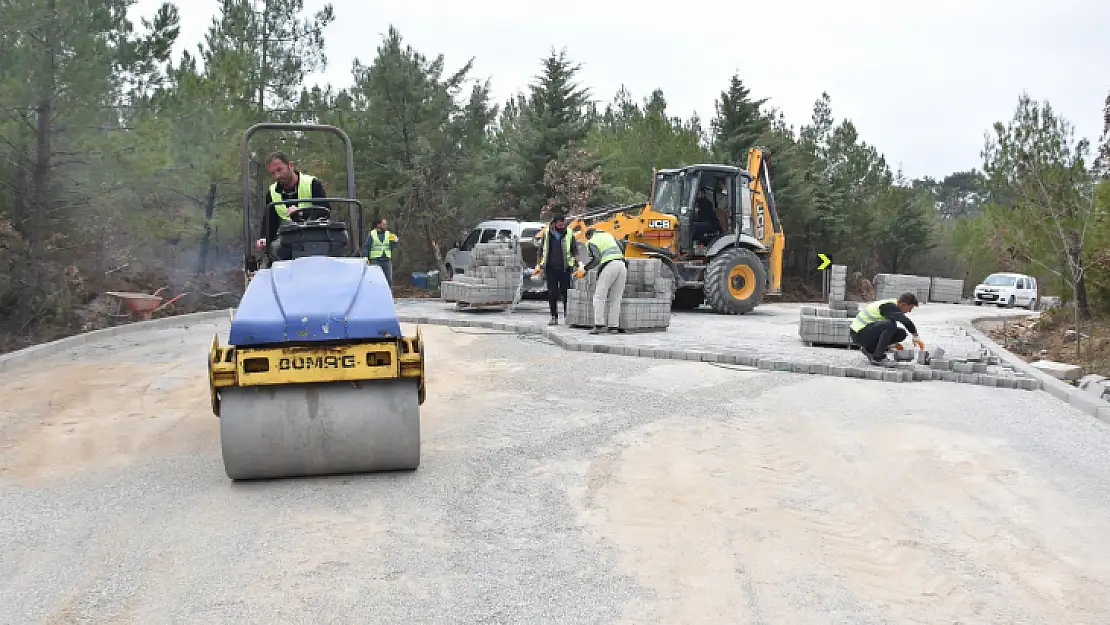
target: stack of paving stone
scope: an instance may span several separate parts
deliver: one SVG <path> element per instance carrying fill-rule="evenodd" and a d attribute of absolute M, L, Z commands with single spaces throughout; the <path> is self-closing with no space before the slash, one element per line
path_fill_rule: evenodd
<path fill-rule="evenodd" d="M 673 278 L 659 259 L 627 259 L 628 271 L 618 327 L 630 331 L 664 330 L 669 327 L 673 294 Z M 593 327 L 593 297 L 597 281 L 597 268 L 588 272 L 580 279 L 576 278 L 568 294 L 568 305 L 567 324 L 576 327 Z"/>
<path fill-rule="evenodd" d="M 930 281 L 928 277 L 922 277 L 914 275 L 896 274 L 877 274 L 873 281 L 876 291 L 876 299 L 886 299 L 897 298 L 907 291 L 915 294 L 921 304 L 926 303 L 928 299 Z"/>
<path fill-rule="evenodd" d="M 843 265 L 833 265 L 829 268 L 830 272 L 830 278 L 828 302 L 831 305 L 837 302 L 844 302 L 846 298 L 847 267 Z"/>
<path fill-rule="evenodd" d="M 799 336 L 808 345 L 823 345 L 852 346 L 849 334 L 849 328 L 858 311 L 858 305 L 854 303 L 838 302 L 839 307 L 822 308 L 811 306 L 803 306 L 800 311 Z"/>
<path fill-rule="evenodd" d="M 917 297 L 919 305 L 927 303 L 932 300 L 930 298 L 931 282 L 931 278 L 927 276 L 916 276 L 916 285 L 913 291 Z"/>
<path fill-rule="evenodd" d="M 938 278 L 934 277 L 931 281 L 929 300 L 934 302 L 949 303 L 960 303 L 963 299 L 963 293 L 964 281 L 958 279 Z"/>
<path fill-rule="evenodd" d="M 497 242 L 478 243 L 472 250 L 472 264 L 468 273 L 441 284 L 441 296 L 445 301 L 472 306 L 495 305 L 505 305 L 515 302 L 523 285 L 523 266 L 519 253 L 512 242 Z"/>

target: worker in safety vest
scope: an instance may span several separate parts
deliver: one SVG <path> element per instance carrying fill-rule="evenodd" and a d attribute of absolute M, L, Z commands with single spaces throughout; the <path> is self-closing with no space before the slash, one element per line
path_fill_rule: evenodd
<path fill-rule="evenodd" d="M 562 300 L 564 317 L 566 316 L 571 273 L 578 263 L 577 256 L 578 244 L 575 240 L 572 232 L 567 229 L 567 221 L 565 215 L 555 214 L 543 235 L 541 257 L 539 263 L 533 271 L 533 275 L 543 274 L 546 278 L 551 319 L 548 325 L 558 325 L 558 301 Z"/>
<path fill-rule="evenodd" d="M 368 262 L 372 265 L 380 267 L 385 275 L 388 284 L 392 286 L 392 251 L 399 243 L 398 237 L 387 229 L 387 222 L 385 218 L 379 218 L 375 223 L 366 240 L 365 246 Z"/>
<path fill-rule="evenodd" d="M 327 197 L 325 187 L 319 179 L 296 170 L 295 166 L 283 152 L 274 152 L 268 157 L 267 164 L 268 170 L 275 181 L 264 195 L 262 205 L 266 206 L 272 202 L 285 200 L 323 198 Z M 296 217 L 297 209 L 313 206 L 322 206 L 330 209 L 330 203 L 306 201 L 295 205 L 278 205 L 264 211 L 259 239 L 255 242 L 259 252 L 266 252 L 276 237 L 279 226 L 283 223 L 291 221 L 289 217 Z M 277 256 L 271 253 L 271 257 Z"/>
<path fill-rule="evenodd" d="M 587 246 L 591 259 L 577 274 L 581 279 L 585 272 L 597 266 L 598 274 L 593 297 L 593 311 L 594 327 L 589 334 L 626 332 L 619 325 L 621 306 L 624 291 L 627 280 L 627 263 L 625 259 L 621 242 L 607 232 L 592 228 L 587 231 Z"/>
<path fill-rule="evenodd" d="M 897 348 L 901 348 L 900 343 L 907 338 L 907 330 L 913 338 L 913 344 L 924 350 L 924 344 L 920 339 L 914 324 L 906 315 L 918 305 L 918 301 L 914 293 L 906 292 L 896 299 L 879 300 L 866 305 L 860 311 L 850 326 L 849 334 L 851 339 L 864 353 L 872 364 L 882 364 L 886 359 L 886 353 L 891 345 L 898 344 Z M 902 324 L 906 329 L 898 328 L 898 323 Z"/>

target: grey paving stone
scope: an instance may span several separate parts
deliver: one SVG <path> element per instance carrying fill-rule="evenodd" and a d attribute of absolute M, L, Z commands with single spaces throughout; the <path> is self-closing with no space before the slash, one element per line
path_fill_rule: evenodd
<path fill-rule="evenodd" d="M 752 366 L 763 360 L 784 365 L 764 367 L 770 370 L 817 372 L 842 377 L 867 375 L 862 373 L 849 373 L 849 368 L 873 369 L 856 349 L 808 346 L 798 340 L 800 306 L 775 304 L 762 305 L 758 316 L 722 316 L 700 313 L 679 313 L 674 315 L 666 332 L 593 337 L 584 330 L 563 325 L 547 326 L 547 302 L 527 300 L 521 302 L 514 311 L 493 311 L 481 313 L 454 310 L 452 305 L 438 299 L 418 300 L 398 299 L 396 305 L 403 322 L 460 327 L 479 327 L 545 336 L 556 346 L 569 350 L 593 352 L 595 344 L 610 346 L 601 349 L 610 353 L 649 358 L 675 358 L 669 352 L 680 351 L 682 359 Z M 999 377 L 1011 376 L 1016 387 L 1028 376 L 991 364 L 993 356 L 957 325 L 927 320 L 925 307 L 914 320 L 930 343 L 930 353 L 934 354 L 931 378 L 938 381 L 948 353 L 956 357 L 983 358 L 979 362 L 988 368 L 964 363 L 967 374 L 978 371 Z M 811 317 L 813 323 L 830 323 L 849 320 Z M 912 380 L 924 375 L 907 371 L 902 374 Z"/>

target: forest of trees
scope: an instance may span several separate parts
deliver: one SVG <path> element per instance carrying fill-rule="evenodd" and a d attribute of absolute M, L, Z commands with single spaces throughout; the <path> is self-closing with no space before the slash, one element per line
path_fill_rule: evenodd
<path fill-rule="evenodd" d="M 434 268 L 460 235 L 484 217 L 510 215 L 535 219 L 557 210 L 646 200 L 651 169 L 709 161 L 744 165 L 747 148 L 758 144 L 770 149 L 776 198 L 787 235 L 787 290 L 819 284 L 816 255 L 819 251 L 866 277 L 884 271 L 978 279 L 995 270 L 1023 270 L 1040 277 L 1047 290 L 1077 304 L 1083 316 L 1110 309 L 1110 136 L 1105 132 L 1095 145 L 1078 139 L 1050 105 L 1015 93 L 1015 107 L 987 132 L 980 169 L 953 173 L 942 180 L 905 178 L 846 120 L 837 120 L 828 93 L 814 103 L 811 120 L 795 128 L 771 104 L 774 94 L 752 95 L 739 75 L 721 87 L 711 120 L 669 116 L 664 92 L 596 94 L 576 79 L 578 64 L 565 50 L 537 60 L 536 79 L 508 102 L 494 102 L 488 79 L 475 75 L 470 61 L 412 49 L 393 28 L 353 68 L 349 85 L 306 87 L 306 77 L 327 67 L 325 29 L 336 17 L 331 7 L 310 15 L 299 0 L 224 0 L 203 41 L 180 59 L 171 54 L 179 33 L 179 7 L 167 2 L 150 20 L 135 20 L 132 0 L 12 0 L 0 31 L 0 127 L 0 352 L 89 328 L 86 308 L 106 290 L 127 287 L 191 293 L 186 306 L 202 306 L 206 290 L 242 290 L 240 138 L 246 127 L 261 121 L 334 123 L 348 132 L 354 143 L 358 197 L 366 206 L 366 219 L 384 215 L 403 241 L 394 275 Z M 252 143 L 258 159 L 276 148 L 286 151 L 303 170 L 323 178 L 333 194 L 342 194 L 346 184 L 340 143 L 332 137 L 266 134 Z M 254 174 L 257 191 L 269 180 L 260 166 Z"/>

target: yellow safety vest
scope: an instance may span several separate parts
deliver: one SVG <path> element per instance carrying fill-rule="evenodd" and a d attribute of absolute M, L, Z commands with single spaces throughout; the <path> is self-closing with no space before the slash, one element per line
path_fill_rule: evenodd
<path fill-rule="evenodd" d="M 588 242 L 597 248 L 600 255 L 599 264 L 599 268 L 609 262 L 614 260 L 623 259 L 624 255 L 619 243 L 610 233 L 602 231 L 596 231 Z"/>
<path fill-rule="evenodd" d="M 297 194 L 297 199 L 306 199 L 311 200 L 312 196 L 312 184 L 315 179 L 313 176 L 301 173 L 298 177 Z M 282 221 L 289 221 L 290 204 L 283 204 L 274 206 L 275 211 Z M 279 202 L 284 199 L 277 189 L 277 182 L 275 182 L 269 187 L 271 202 Z M 300 202 L 297 207 L 304 208 L 313 206 L 313 202 Z"/>
<path fill-rule="evenodd" d="M 897 304 L 897 299 L 886 299 L 873 302 L 862 308 L 853 321 L 850 327 L 851 331 L 858 332 L 868 325 L 884 319 L 879 309 L 884 305 L 889 303 L 893 304 Z"/>
<path fill-rule="evenodd" d="M 573 235 L 569 228 L 563 234 L 563 241 L 562 241 L 566 263 L 565 267 L 569 270 L 574 266 L 576 261 L 571 252 L 571 247 Z M 542 254 L 540 262 L 541 267 L 546 268 L 546 262 L 548 254 L 549 244 L 551 234 L 550 230 L 544 233 Z"/>
<path fill-rule="evenodd" d="M 383 257 L 387 259 L 391 259 L 391 247 L 390 243 L 397 240 L 397 237 L 387 230 L 379 236 L 379 230 L 375 228 L 370 232 L 371 244 L 369 252 L 369 259 L 374 259 Z"/>

